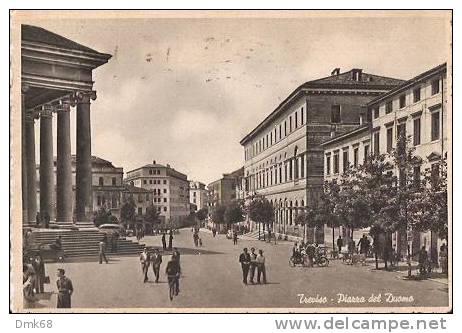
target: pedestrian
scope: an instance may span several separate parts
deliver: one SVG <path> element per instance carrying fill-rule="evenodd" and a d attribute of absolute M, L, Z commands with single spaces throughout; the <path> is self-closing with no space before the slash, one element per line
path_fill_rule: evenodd
<path fill-rule="evenodd" d="M 199 236 L 198 236 L 197 232 L 194 231 L 193 236 L 193 240 L 195 247 L 198 247 L 198 240 Z"/>
<path fill-rule="evenodd" d="M 448 252 L 446 244 L 443 243 L 440 248 L 440 254 L 439 252 L 440 261 L 440 265 L 442 269 L 442 274 L 448 274 Z"/>
<path fill-rule="evenodd" d="M 179 277 L 181 274 L 181 267 L 180 258 L 180 254 L 177 248 L 175 247 L 174 246 L 172 254 L 172 258 L 176 261 L 177 265 L 178 273 L 178 277 L 175 281 L 176 287 L 175 285 L 176 293 L 177 295 L 179 291 Z"/>
<path fill-rule="evenodd" d="M 212 234 L 214 238 L 216 235 L 217 230 L 216 229 L 214 226 L 212 229 Z"/>
<path fill-rule="evenodd" d="M 348 251 L 351 256 L 356 253 L 356 248 L 355 241 L 352 239 L 350 239 L 348 243 Z"/>
<path fill-rule="evenodd" d="M 24 300 L 26 305 L 31 306 L 36 301 L 35 296 L 34 290 L 35 278 L 35 271 L 31 263 L 27 261 L 23 263 L 23 294 Z"/>
<path fill-rule="evenodd" d="M 199 238 L 199 247 L 202 247 L 203 245 L 202 240 L 203 239 Z"/>
<path fill-rule="evenodd" d="M 427 275 L 427 274 L 428 254 L 424 245 L 422 247 L 418 254 L 419 272 L 419 273 L 422 277 Z"/>
<path fill-rule="evenodd" d="M 263 250 L 258 250 L 259 253 L 256 260 L 257 264 L 257 283 L 260 284 L 261 282 L 261 276 L 263 276 L 262 282 L 265 284 L 267 283 L 266 275 L 265 258 L 263 254 Z"/>
<path fill-rule="evenodd" d="M 367 256 L 368 251 L 369 249 L 369 245 L 370 243 L 366 235 L 367 234 L 363 234 L 362 238 L 360 239 L 358 243 L 360 250 L 360 254 L 363 254 Z"/>
<path fill-rule="evenodd" d="M 48 212 L 46 211 L 45 210 L 44 217 L 44 226 L 47 230 L 49 228 L 50 218 L 50 216 Z"/>
<path fill-rule="evenodd" d="M 312 244 L 308 244 L 306 248 L 306 255 L 308 259 L 309 263 L 309 267 L 313 267 L 315 255 L 316 255 L 316 247 Z"/>
<path fill-rule="evenodd" d="M 108 260 L 105 253 L 106 249 L 106 244 L 103 240 L 99 242 L 99 264 L 102 264 L 103 260 L 103 258 L 107 265 L 108 264 Z"/>
<path fill-rule="evenodd" d="M 234 230 L 233 233 L 233 244 L 236 245 L 237 245 L 237 241 L 238 239 L 236 230 Z"/>
<path fill-rule="evenodd" d="M 251 249 L 250 258 L 250 278 L 249 276 L 250 281 L 248 281 L 252 284 L 254 284 L 255 271 L 257 266 L 257 260 L 256 262 L 257 256 L 257 255 L 255 252 L 255 248 L 252 247 Z"/>
<path fill-rule="evenodd" d="M 165 251 L 167 249 L 166 242 L 165 231 L 163 231 L 162 234 L 162 238 L 161 238 L 163 250 Z"/>
<path fill-rule="evenodd" d="M 119 234 L 118 232 L 114 232 L 111 238 L 111 251 L 115 253 L 117 252 L 117 244 L 119 236 Z"/>
<path fill-rule="evenodd" d="M 36 215 L 36 226 L 37 228 L 40 227 L 41 223 L 41 216 L 40 212 L 37 212 Z"/>
<path fill-rule="evenodd" d="M 336 243 L 337 243 L 338 253 L 340 256 L 341 252 L 343 245 L 343 240 L 340 234 L 339 236 Z"/>
<path fill-rule="evenodd" d="M 60 234 L 55 240 L 55 241 L 50 247 L 55 250 L 58 251 L 62 249 L 62 239 Z"/>
<path fill-rule="evenodd" d="M 167 264 L 166 268 L 166 272 L 168 279 L 168 285 L 169 289 L 172 283 L 174 287 L 174 293 L 177 297 L 179 293 L 179 284 L 180 274 L 181 274 L 179 265 L 177 259 L 174 255 L 172 255 L 170 260 Z"/>
<path fill-rule="evenodd" d="M 58 278 L 56 283 L 57 283 L 58 294 L 57 303 L 57 308 L 71 308 L 71 297 L 73 293 L 73 287 L 72 282 L 69 278 L 65 276 L 65 270 L 63 269 L 58 269 L 58 273 L 57 274 Z"/>
<path fill-rule="evenodd" d="M 239 261 L 241 265 L 243 277 L 243 283 L 247 285 L 247 279 L 249 271 L 251 259 L 247 248 L 244 248 L 243 250 L 243 254 L 242 252 L 239 257 Z"/>
<path fill-rule="evenodd" d="M 150 264 L 150 255 L 146 246 L 140 256 L 140 260 L 143 277 L 144 280 L 143 281 L 145 284 L 148 280 L 148 271 Z"/>
<path fill-rule="evenodd" d="M 157 248 L 156 250 L 155 248 L 154 254 L 152 257 L 152 264 L 153 270 L 155 277 L 155 282 L 158 283 L 159 281 L 159 276 L 160 268 L 162 261 L 162 256 Z"/>
<path fill-rule="evenodd" d="M 172 250 L 173 234 L 172 230 L 170 230 L 169 236 L 168 249 L 171 250 Z"/>
<path fill-rule="evenodd" d="M 35 279 L 35 287 L 36 293 L 44 293 L 45 273 L 45 266 L 44 261 L 41 255 L 37 254 L 33 260 L 32 266 L 34 267 L 35 273 L 36 274 Z"/>

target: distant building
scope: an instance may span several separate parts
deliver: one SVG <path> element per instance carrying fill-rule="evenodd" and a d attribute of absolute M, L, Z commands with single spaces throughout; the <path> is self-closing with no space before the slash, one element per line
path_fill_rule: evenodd
<path fill-rule="evenodd" d="M 92 207 L 93 213 L 103 207 L 119 219 L 120 215 L 121 195 L 124 189 L 123 182 L 123 168 L 114 166 L 111 162 L 96 156 L 91 156 L 92 174 L 92 193 L 91 197 L 92 201 Z M 72 202 L 75 202 L 75 187 L 76 165 L 76 155 L 71 155 L 72 179 L 72 186 L 73 192 Z M 52 211 L 51 218 L 54 219 L 56 215 L 56 198 L 53 194 L 52 201 Z M 56 158 L 54 161 L 54 175 L 53 179 L 55 188 L 56 188 Z M 40 197 L 39 186 L 37 186 L 37 205 Z M 37 179 L 39 179 L 39 164 L 36 168 L 37 175 Z M 73 206 L 73 211 L 76 209 Z"/>
<path fill-rule="evenodd" d="M 208 193 L 205 184 L 197 181 L 190 181 L 189 184 L 189 191 L 191 210 L 197 211 L 201 209 L 209 207 L 208 206 Z"/>
<path fill-rule="evenodd" d="M 167 223 L 179 223 L 190 214 L 189 201 L 189 183 L 186 175 L 172 168 L 168 164 L 165 166 L 154 162 L 152 164 L 148 164 L 128 172 L 124 181 L 127 184 L 147 190 L 153 191 L 153 203 L 159 212 L 161 217 L 163 217 Z"/>
<path fill-rule="evenodd" d="M 207 186 L 209 195 L 209 207 L 213 208 L 218 205 L 226 204 L 232 201 L 237 199 L 237 189 L 239 184 L 242 180 L 243 174 L 243 167 L 239 169 L 228 174 L 223 174 L 223 177 L 211 183 Z"/>
<path fill-rule="evenodd" d="M 365 115 L 367 103 L 405 81 L 366 73 L 359 69 L 353 69 L 342 74 L 337 67 L 328 77 L 307 82 L 297 88 L 253 130 L 240 141 L 244 149 L 245 160 L 244 165 L 245 188 L 246 196 L 257 194 L 265 196 L 272 204 L 275 210 L 275 218 L 274 231 L 284 236 L 298 238 L 308 237 L 309 242 L 314 240 L 313 230 L 308 230 L 309 235 L 303 235 L 304 228 L 295 223 L 295 216 L 321 194 L 323 181 L 323 149 L 318 145 L 331 138 L 331 133 L 338 134 L 352 130 L 360 125 L 360 114 Z M 321 243 L 325 237 L 320 229 L 315 239 Z"/>
<path fill-rule="evenodd" d="M 130 184 L 125 184 L 122 194 L 122 198 L 123 202 L 124 202 L 132 198 L 136 206 L 136 214 L 139 216 L 146 214 L 148 208 L 153 204 L 154 194 L 153 190 L 150 190 L 139 187 L 134 186 Z"/>

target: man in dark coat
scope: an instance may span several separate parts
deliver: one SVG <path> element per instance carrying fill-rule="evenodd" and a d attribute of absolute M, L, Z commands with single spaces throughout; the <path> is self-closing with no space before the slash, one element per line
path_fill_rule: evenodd
<path fill-rule="evenodd" d="M 57 284 L 58 293 L 57 304 L 57 308 L 71 308 L 71 297 L 73 293 L 73 288 L 72 281 L 68 278 L 65 275 L 65 270 L 63 269 L 58 269 L 57 277 L 58 275 Z"/>
<path fill-rule="evenodd" d="M 249 271 L 250 266 L 251 258 L 246 247 L 243 250 L 243 254 L 242 252 L 239 257 L 239 261 L 241 265 L 243 276 L 243 283 L 247 285 L 247 279 Z"/>
<path fill-rule="evenodd" d="M 169 235 L 168 249 L 171 250 L 172 248 L 173 237 L 173 233 L 171 229 Z"/>
<path fill-rule="evenodd" d="M 359 241 L 358 244 L 360 248 L 360 254 L 365 254 L 366 256 L 369 250 L 370 242 L 365 234 L 364 233 L 362 237 Z"/>
<path fill-rule="evenodd" d="M 32 263 L 32 265 L 36 273 L 35 286 L 36 293 L 43 293 L 44 291 L 45 275 L 45 265 L 42 256 L 39 254 L 37 254 L 34 259 Z"/>
<path fill-rule="evenodd" d="M 153 270 L 155 277 L 155 282 L 158 283 L 159 279 L 160 265 L 161 267 L 162 260 L 162 256 L 157 248 L 155 251 L 151 259 L 152 263 Z"/>
<path fill-rule="evenodd" d="M 41 216 L 40 212 L 37 212 L 36 215 L 36 227 L 40 227 L 41 223 Z"/>
<path fill-rule="evenodd" d="M 251 249 L 250 258 L 250 283 L 253 284 L 254 284 L 255 271 L 257 267 L 257 263 L 256 258 L 257 260 L 257 255 L 255 252 L 255 248 L 252 247 Z"/>
<path fill-rule="evenodd" d="M 338 252 L 340 255 L 343 245 L 343 240 L 340 234 L 337 240 L 337 244 Z"/>
<path fill-rule="evenodd" d="M 166 272 L 168 278 L 169 286 L 173 283 L 175 292 L 176 297 L 177 296 L 179 292 L 179 288 L 180 268 L 177 258 L 173 255 L 172 254 L 171 260 L 167 263 Z"/>
<path fill-rule="evenodd" d="M 161 239 L 164 252 L 167 248 L 166 243 L 166 241 L 165 232 L 162 232 L 162 237 Z"/>
<path fill-rule="evenodd" d="M 47 230 L 49 228 L 50 218 L 50 216 L 48 212 L 46 211 L 45 210 L 44 217 L 44 226 Z"/>

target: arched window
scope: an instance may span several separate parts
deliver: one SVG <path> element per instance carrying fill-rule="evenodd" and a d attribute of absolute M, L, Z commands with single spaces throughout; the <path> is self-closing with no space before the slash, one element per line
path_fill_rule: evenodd
<path fill-rule="evenodd" d="M 295 147 L 294 152 L 294 178 L 297 179 L 299 178 L 299 174 L 298 161 L 298 157 L 297 155 L 298 151 L 298 147 Z"/>

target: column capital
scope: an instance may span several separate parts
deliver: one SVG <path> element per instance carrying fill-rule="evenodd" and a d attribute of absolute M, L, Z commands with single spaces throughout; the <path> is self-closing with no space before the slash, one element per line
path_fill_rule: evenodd
<path fill-rule="evenodd" d="M 43 105 L 40 111 L 40 117 L 43 118 L 48 117 L 52 117 L 53 107 L 51 104 L 46 104 L 44 105 Z"/>
<path fill-rule="evenodd" d="M 24 94 L 28 92 L 30 88 L 30 86 L 26 84 L 21 84 L 21 93 Z"/>
<path fill-rule="evenodd" d="M 78 91 L 74 93 L 71 99 L 71 101 L 75 104 L 86 103 L 90 103 L 90 100 L 95 100 L 97 96 L 96 93 L 96 91 Z"/>
<path fill-rule="evenodd" d="M 39 115 L 40 115 L 39 111 L 35 109 L 29 109 L 31 110 L 27 110 L 25 114 L 25 121 L 28 122 L 32 122 L 32 123 L 37 119 L 39 119 Z"/>
<path fill-rule="evenodd" d="M 58 104 L 54 105 L 54 112 L 58 113 L 69 112 L 70 112 L 70 107 L 72 102 L 70 98 L 66 98 L 61 100 L 60 100 Z"/>

